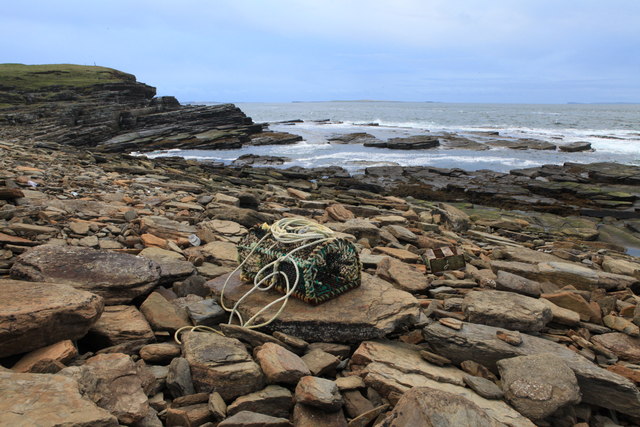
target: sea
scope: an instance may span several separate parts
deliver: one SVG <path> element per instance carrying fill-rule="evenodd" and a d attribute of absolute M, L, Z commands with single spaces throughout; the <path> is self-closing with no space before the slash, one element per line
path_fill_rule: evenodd
<path fill-rule="evenodd" d="M 341 166 L 353 174 L 362 173 L 366 167 L 383 165 L 430 166 L 445 168 L 458 168 L 470 171 L 486 169 L 500 172 L 549 164 L 607 162 L 640 165 L 640 104 L 480 104 L 413 102 L 355 101 L 335 101 L 329 102 L 253 103 L 236 103 L 238 107 L 257 123 L 269 123 L 269 129 L 300 135 L 304 139 L 295 145 L 250 146 L 232 150 L 171 150 L 146 153 L 150 157 L 177 156 L 192 159 L 229 163 L 244 154 L 279 156 L 291 159 L 279 167 L 300 166 L 304 167 Z M 440 148 L 410 151 L 367 147 L 357 144 L 334 144 L 328 142 L 331 137 L 356 132 L 366 132 L 383 140 L 429 133 L 453 133 L 479 142 L 507 138 L 525 138 L 547 141 L 559 146 L 575 142 L 590 142 L 593 151 L 573 153 L 543 150 L 517 150 L 506 148 L 494 148 L 484 151 Z M 294 119 L 302 122 L 285 123 Z M 497 131 L 500 136 L 490 135 Z"/>

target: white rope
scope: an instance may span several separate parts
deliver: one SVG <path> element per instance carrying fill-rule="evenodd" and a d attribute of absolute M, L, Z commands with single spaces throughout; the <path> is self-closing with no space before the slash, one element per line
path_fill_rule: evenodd
<path fill-rule="evenodd" d="M 282 313 L 291 295 L 296 289 L 300 276 L 299 268 L 295 262 L 291 262 L 295 269 L 295 279 L 292 285 L 287 275 L 279 269 L 281 263 L 291 259 L 292 255 L 301 250 L 314 245 L 333 239 L 334 232 L 327 227 L 303 218 L 286 218 L 278 221 L 269 227 L 269 231 L 257 242 L 246 257 L 240 264 L 227 278 L 221 291 L 220 300 L 221 307 L 230 313 L 229 322 L 230 325 L 236 317 L 240 326 L 250 329 L 254 329 L 266 326 L 272 322 Z M 253 287 L 237 300 L 232 308 L 228 308 L 224 303 L 224 293 L 227 285 L 232 275 L 239 271 L 242 267 L 270 234 L 278 242 L 288 244 L 308 242 L 292 250 L 261 268 L 255 276 Z M 284 295 L 264 306 L 249 319 L 244 321 L 238 309 L 244 300 L 256 291 L 268 291 L 274 286 L 278 275 L 282 275 L 286 286 Z M 259 315 L 281 301 L 282 304 L 276 313 L 268 320 L 259 324 L 253 324 Z"/>

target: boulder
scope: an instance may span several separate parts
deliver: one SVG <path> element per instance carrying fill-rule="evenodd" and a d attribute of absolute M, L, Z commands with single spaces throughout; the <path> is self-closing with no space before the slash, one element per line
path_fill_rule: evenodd
<path fill-rule="evenodd" d="M 363 340 L 379 338 L 406 325 L 414 323 L 418 317 L 419 308 L 416 299 L 408 293 L 395 289 L 385 281 L 363 272 L 361 286 L 317 306 L 312 306 L 293 298 L 289 299 L 285 309 L 272 323 L 264 328 L 270 331 L 279 331 L 309 341 L 344 342 L 358 342 Z M 239 311 L 246 320 L 281 295 L 273 291 L 256 292 L 247 297 L 239 307 Z M 231 306 L 248 291 L 248 286 L 235 275 L 228 282 L 224 295 L 226 305 Z M 218 297 L 219 296 L 227 276 L 225 275 L 206 283 Z M 271 318 L 279 308 L 279 304 L 265 311 L 257 317 L 256 323 L 261 323 Z"/>
<path fill-rule="evenodd" d="M 119 422 L 125 424 L 131 424 L 142 420 L 147 416 L 150 408 L 147 397 L 142 387 L 142 383 L 137 374 L 136 366 L 129 356 L 123 354 L 114 353 L 97 355 L 87 360 L 82 366 L 65 368 L 59 373 L 77 380 L 83 395 L 89 398 L 99 406 L 116 416 Z"/>
<path fill-rule="evenodd" d="M 0 280 L 0 293 L 3 297 L 0 306 L 0 358 L 26 352 L 65 340 L 75 340 L 84 336 L 98 319 L 103 311 L 103 299 L 97 295 L 62 284 L 54 283 L 28 282 L 12 280 Z"/>
<path fill-rule="evenodd" d="M 528 356 L 522 356 L 500 360 L 497 364 L 501 377 L 506 399 L 515 409 L 530 419 L 537 420 L 545 418 L 564 406 L 579 403 L 581 398 L 578 382 L 574 373 L 560 357 L 548 353 Z"/>
<path fill-rule="evenodd" d="M 263 345 L 255 349 L 254 354 L 264 373 L 266 378 L 269 383 L 278 383 L 295 385 L 303 377 L 312 374 L 305 363 L 300 357 L 278 344 L 268 342 Z"/>
<path fill-rule="evenodd" d="M 292 393 L 287 389 L 283 387 L 275 385 L 269 385 L 262 390 L 244 395 L 239 397 L 227 407 L 227 414 L 230 416 L 242 411 L 247 411 L 256 412 L 276 417 L 288 417 L 293 404 Z"/>
<path fill-rule="evenodd" d="M 254 362 L 244 346 L 239 340 L 208 332 L 190 332 L 183 335 L 183 355 L 189 364 L 194 385 L 197 392 L 218 392 L 226 402 L 239 396 L 260 390 L 264 387 L 264 377 L 259 365 Z"/>
<path fill-rule="evenodd" d="M 343 399 L 335 382 L 330 380 L 311 376 L 304 376 L 297 384 L 294 397 L 296 402 L 310 406 L 329 412 L 339 411 L 343 404 Z"/>
<path fill-rule="evenodd" d="M 503 402 L 503 412 L 492 411 L 482 407 L 466 396 L 447 390 L 440 390 L 436 387 L 415 387 L 406 392 L 398 402 L 391 414 L 382 425 L 386 427 L 427 426 L 453 427 L 462 426 L 515 427 L 535 427 L 533 423 L 508 407 Z"/>
<path fill-rule="evenodd" d="M 82 395 L 77 382 L 73 379 L 58 375 L 17 373 L 0 372 L 0 425 L 11 426 L 66 426 L 89 427 L 115 427 L 119 425 L 117 418 Z"/>
<path fill-rule="evenodd" d="M 470 322 L 483 324 L 521 331 L 540 331 L 552 318 L 552 312 L 547 306 L 536 299 L 522 295 L 509 292 L 487 290 L 485 291 L 471 291 L 464 298 L 463 307 L 464 313 Z"/>
<path fill-rule="evenodd" d="M 544 353 L 553 353 L 562 359 L 575 373 L 585 402 L 612 409 L 634 416 L 640 416 L 640 392 L 632 382 L 621 376 L 600 368 L 585 358 L 562 345 L 548 340 L 528 335 L 522 333 L 522 345 L 513 346 L 497 338 L 496 333 L 499 329 L 489 326 L 465 323 L 460 330 L 451 329 L 438 323 L 432 323 L 423 329 L 424 338 L 432 351 L 448 358 L 454 363 L 458 364 L 468 360 L 473 360 L 486 366 L 497 373 L 497 362 L 510 357 L 534 355 Z"/>
<path fill-rule="evenodd" d="M 129 341 L 138 341 L 147 343 L 155 341 L 155 336 L 149 324 L 144 316 L 133 306 L 116 305 L 118 306 L 106 306 L 102 315 L 90 330 L 90 339 L 94 345 L 102 347 L 114 346 Z"/>
<path fill-rule="evenodd" d="M 79 289 L 91 292 L 103 297 L 106 305 L 128 304 L 136 297 L 149 293 L 157 284 L 160 278 L 160 267 L 153 261 L 133 255 L 78 247 L 45 245 L 31 248 L 17 258 L 11 270 L 11 276 L 20 279 L 52 283 L 64 283 Z"/>

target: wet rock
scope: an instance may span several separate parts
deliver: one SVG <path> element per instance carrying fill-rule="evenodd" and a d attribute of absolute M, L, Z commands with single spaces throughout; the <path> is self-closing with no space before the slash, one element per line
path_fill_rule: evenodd
<path fill-rule="evenodd" d="M 73 379 L 58 375 L 16 373 L 0 372 L 0 424 L 9 426 L 28 425 L 32 426 L 41 425 L 63 425 L 86 426 L 115 427 L 119 425 L 118 421 L 115 416 L 81 395 L 77 382 Z"/>
<path fill-rule="evenodd" d="M 300 357 L 281 346 L 273 343 L 267 343 L 255 349 L 254 354 L 266 378 L 269 383 L 297 384 L 300 379 L 305 376 L 312 375 L 305 363 Z"/>
<path fill-rule="evenodd" d="M 575 152 L 588 151 L 592 149 L 591 147 L 591 143 L 587 142 L 574 142 L 564 145 L 560 145 L 559 144 L 558 149 L 563 152 Z"/>
<path fill-rule="evenodd" d="M 286 307 L 279 317 L 264 329 L 272 331 L 280 331 L 310 341 L 358 342 L 367 339 L 382 337 L 406 324 L 414 323 L 418 315 L 417 300 L 408 293 L 395 289 L 385 281 L 363 273 L 361 286 L 315 307 L 294 299 L 289 299 Z M 238 308 L 244 318 L 249 318 L 280 295 L 272 291 L 252 293 Z M 233 305 L 247 291 L 244 284 L 235 276 L 229 280 L 224 296 L 226 305 Z M 218 297 L 227 276 L 223 276 L 206 283 Z M 255 319 L 259 323 L 270 319 L 278 308 L 273 306 Z"/>
<path fill-rule="evenodd" d="M 276 417 L 282 417 L 287 418 L 293 405 L 292 393 L 287 389 L 283 387 L 275 385 L 270 385 L 259 391 L 247 394 L 239 397 L 228 406 L 227 411 L 228 415 L 233 415 L 242 411 L 247 411 L 256 412 Z"/>
<path fill-rule="evenodd" d="M 149 409 L 148 400 L 143 390 L 141 381 L 137 374 L 136 366 L 128 355 L 114 353 L 98 355 L 87 360 L 83 366 L 66 368 L 59 373 L 74 378 L 78 383 L 83 394 L 102 408 L 107 410 L 117 417 L 120 423 L 131 424 L 141 420 L 148 414 Z"/>
<path fill-rule="evenodd" d="M 418 135 L 404 138 L 391 138 L 385 142 L 385 148 L 406 150 L 427 149 L 438 147 L 440 144 L 439 140 L 429 135 Z M 371 144 L 365 144 L 365 146 L 375 146 Z"/>
<path fill-rule="evenodd" d="M 0 357 L 27 352 L 39 348 L 64 340 L 74 340 L 84 336 L 101 315 L 104 306 L 102 298 L 94 294 L 76 289 L 70 286 L 56 283 L 28 282 L 12 280 L 0 280 L 0 293 L 4 296 L 0 308 Z"/>
<path fill-rule="evenodd" d="M 160 278 L 160 267 L 153 261 L 127 254 L 96 250 L 85 248 L 44 245 L 33 248 L 19 256 L 16 260 L 11 270 L 11 277 L 33 281 L 67 284 L 79 289 L 91 292 L 103 297 L 106 305 L 127 304 L 135 298 L 151 291 L 157 284 Z"/>
<path fill-rule="evenodd" d="M 343 400 L 337 386 L 333 381 L 317 377 L 309 376 L 302 377 L 296 386 L 295 395 L 295 399 L 296 403 L 304 404 L 310 406 L 329 412 L 334 412 L 339 410 L 343 404 Z"/>
<path fill-rule="evenodd" d="M 340 144 L 362 144 L 366 142 L 382 142 L 374 136 L 368 133 L 362 132 L 355 133 L 350 133 L 336 136 L 329 138 L 329 143 Z"/>
<path fill-rule="evenodd" d="M 237 166 L 254 165 L 281 165 L 292 160 L 292 159 L 287 157 L 271 156 L 267 156 L 251 154 L 245 154 L 232 161 L 232 164 Z"/>
<path fill-rule="evenodd" d="M 547 417 L 563 406 L 579 403 L 581 397 L 577 379 L 574 373 L 562 359 L 552 354 L 547 353 L 529 356 L 523 356 L 505 359 L 497 363 L 500 373 L 507 401 L 521 413 L 531 419 L 537 420 Z"/>
<path fill-rule="evenodd" d="M 482 407 L 468 397 L 446 390 L 428 387 L 416 387 L 406 392 L 399 401 L 392 413 L 383 424 L 383 426 L 394 427 L 428 425 L 439 425 L 448 427 L 473 425 L 526 427 L 534 427 L 533 423 L 520 415 L 501 402 L 503 406 L 499 409 Z"/>
<path fill-rule="evenodd" d="M 535 299 L 525 296 L 508 292 L 487 290 L 489 291 L 471 291 L 464 297 L 463 308 L 467 319 L 471 322 L 524 331 L 540 331 L 552 318 L 552 312 L 547 306 Z"/>
<path fill-rule="evenodd" d="M 500 360 L 512 357 L 534 355 L 544 353 L 552 353 L 559 357 L 574 371 L 579 383 L 584 402 L 612 409 L 635 416 L 640 413 L 640 392 L 629 380 L 600 368 L 581 356 L 562 345 L 542 338 L 522 334 L 522 345 L 512 346 L 497 339 L 495 335 L 498 329 L 490 326 L 465 323 L 461 330 L 450 329 L 434 322 L 423 329 L 425 340 L 434 351 L 450 359 L 455 363 L 460 363 L 466 360 L 473 360 L 486 366 L 497 373 L 496 363 Z"/>
<path fill-rule="evenodd" d="M 183 335 L 183 355 L 189 363 L 195 389 L 199 392 L 218 392 L 227 401 L 242 395 L 262 389 L 264 385 L 264 378 L 261 369 L 253 360 L 242 343 L 235 339 L 222 336 L 214 333 L 202 332 L 190 332 Z"/>
<path fill-rule="evenodd" d="M 91 329 L 89 339 L 96 346 L 103 347 L 114 346 L 129 341 L 140 341 L 146 343 L 155 341 L 155 337 L 151 328 L 145 317 L 133 306 L 106 306 L 101 316 Z"/>

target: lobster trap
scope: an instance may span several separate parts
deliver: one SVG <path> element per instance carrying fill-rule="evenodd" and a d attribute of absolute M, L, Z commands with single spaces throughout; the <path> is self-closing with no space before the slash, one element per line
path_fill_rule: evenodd
<path fill-rule="evenodd" d="M 427 249 L 422 256 L 422 258 L 427 267 L 427 270 L 432 274 L 448 270 L 457 270 L 465 267 L 465 261 L 463 253 L 458 250 L 457 248 L 452 246 L 453 247 L 444 247 L 432 249 Z"/>
<path fill-rule="evenodd" d="M 320 304 L 361 285 L 361 264 L 355 246 L 347 240 L 342 238 L 332 238 L 309 246 L 296 251 L 280 262 L 277 269 L 287 276 L 289 282 L 292 287 L 296 280 L 296 265 L 298 269 L 298 281 L 292 296 L 312 305 Z M 278 241 L 266 230 L 259 226 L 250 229 L 248 233 L 238 245 L 238 254 L 239 262 L 244 262 L 242 267 L 241 280 L 254 282 L 258 272 L 265 266 L 278 259 L 305 245 L 307 241 L 296 243 L 283 243 Z M 282 293 L 287 293 L 287 287 L 285 279 L 281 274 L 277 274 L 268 280 L 275 281 L 273 288 Z M 268 232 L 269 236 L 265 237 Z"/>

